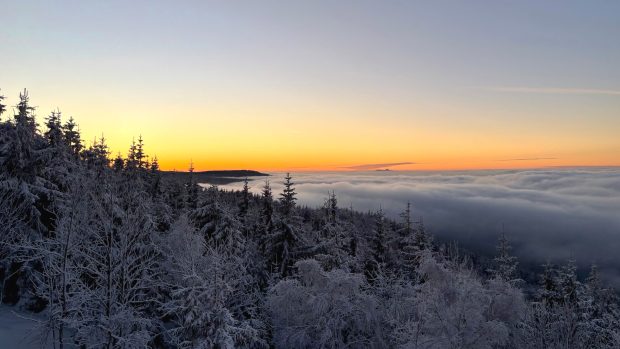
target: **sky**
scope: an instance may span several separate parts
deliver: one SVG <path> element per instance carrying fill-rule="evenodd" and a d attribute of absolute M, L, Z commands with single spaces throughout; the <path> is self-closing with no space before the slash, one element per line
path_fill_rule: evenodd
<path fill-rule="evenodd" d="M 538 168 L 552 166 L 620 166 L 620 19 L 620 1 L 586 1 L 492 0 L 462 1 L 320 1 L 14 1 L 0 0 L 0 90 L 14 106 L 20 90 L 27 87 L 40 120 L 56 108 L 77 119 L 87 144 L 103 133 L 112 151 L 125 154 L 133 138 L 143 136 L 148 154 L 156 155 L 164 169 L 186 170 L 192 160 L 196 169 L 317 170 L 354 170 L 386 167 L 405 170 L 427 170 L 505 168 Z"/>

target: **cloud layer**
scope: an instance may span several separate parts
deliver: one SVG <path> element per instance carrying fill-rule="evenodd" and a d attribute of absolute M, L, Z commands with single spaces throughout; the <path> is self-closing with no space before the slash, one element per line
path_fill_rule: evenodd
<path fill-rule="evenodd" d="M 395 218 L 408 201 L 412 202 L 415 216 L 423 216 L 425 224 L 438 238 L 456 240 L 463 246 L 479 251 L 491 253 L 503 223 L 522 263 L 541 264 L 548 260 L 562 262 L 574 256 L 583 267 L 593 262 L 599 264 L 607 277 L 620 287 L 620 260 L 616 257 L 620 247 L 620 169 L 563 169 L 508 171 L 424 172 L 309 173 L 294 174 L 301 203 L 313 206 L 322 204 L 329 190 L 335 190 L 342 207 L 351 205 L 358 210 L 376 210 L 380 206 Z M 280 190 L 280 173 L 270 178 L 276 192 Z M 262 183 L 258 180 L 253 189 L 258 192 Z"/>

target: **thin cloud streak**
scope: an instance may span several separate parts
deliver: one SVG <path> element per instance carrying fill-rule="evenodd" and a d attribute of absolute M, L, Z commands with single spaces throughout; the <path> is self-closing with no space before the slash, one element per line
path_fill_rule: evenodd
<path fill-rule="evenodd" d="M 406 165 L 415 164 L 414 162 L 400 162 L 396 163 L 388 163 L 370 164 L 366 164 L 351 166 L 343 167 L 343 168 L 355 170 L 372 170 L 385 168 L 389 167 Z"/>
<path fill-rule="evenodd" d="M 529 161 L 548 160 L 555 160 L 559 158 L 551 157 L 535 157 L 533 158 L 519 158 L 505 159 L 495 160 L 500 162 L 519 161 Z"/>
<path fill-rule="evenodd" d="M 569 88 L 541 87 L 503 87 L 486 87 L 485 89 L 497 92 L 510 92 L 523 93 L 546 94 L 560 94 L 583 95 L 597 95 L 620 96 L 620 90 L 600 89 Z"/>

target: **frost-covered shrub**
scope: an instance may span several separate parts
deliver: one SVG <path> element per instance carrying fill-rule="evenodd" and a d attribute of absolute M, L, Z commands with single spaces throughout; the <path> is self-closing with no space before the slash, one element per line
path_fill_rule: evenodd
<path fill-rule="evenodd" d="M 382 347 L 376 332 L 380 330 L 378 304 L 374 297 L 365 291 L 365 281 L 363 275 L 350 273 L 342 270 L 324 271 L 316 260 L 301 260 L 295 264 L 297 271 L 295 277 L 281 281 L 270 290 L 267 297 L 267 304 L 271 314 L 274 333 L 274 344 L 280 348 L 339 348 L 346 347 L 357 348 Z"/>

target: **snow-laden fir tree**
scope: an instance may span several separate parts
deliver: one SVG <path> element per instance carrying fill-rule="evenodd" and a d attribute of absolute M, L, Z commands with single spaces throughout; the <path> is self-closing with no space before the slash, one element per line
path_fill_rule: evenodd
<path fill-rule="evenodd" d="M 251 294 L 239 294 L 235 291 L 244 290 L 245 274 L 244 265 L 235 256 L 224 249 L 208 247 L 202 235 L 195 233 L 193 229 L 182 217 L 174 226 L 167 242 L 167 253 L 170 263 L 168 273 L 172 287 L 170 300 L 161 306 L 164 313 L 174 319 L 174 326 L 169 330 L 173 343 L 182 348 L 258 348 L 266 346 L 259 336 L 260 324 L 240 318 L 232 309 L 238 302 L 251 298 Z M 254 328 L 253 324 L 259 328 Z"/>
<path fill-rule="evenodd" d="M 385 263 L 387 259 L 387 254 L 388 252 L 386 244 L 386 237 L 388 228 L 385 215 L 382 209 L 380 209 L 375 213 L 374 222 L 374 228 L 368 242 L 368 249 L 365 264 L 365 273 L 369 280 L 375 278 L 378 272 L 385 267 Z"/>
<path fill-rule="evenodd" d="M 514 282 L 518 281 L 517 270 L 518 272 L 518 262 L 516 257 L 511 254 L 512 247 L 509 242 L 502 228 L 502 233 L 498 240 L 498 243 L 496 249 L 497 253 L 493 260 L 494 264 L 492 268 L 489 271 L 493 277 L 502 279 L 503 281 Z"/>
<path fill-rule="evenodd" d="M 4 101 L 5 97 L 4 95 L 0 95 L 0 118 L 2 115 L 6 110 L 6 106 L 7 105 L 3 104 L 3 99 Z"/>
<path fill-rule="evenodd" d="M 289 275 L 293 265 L 300 256 L 300 252 L 305 244 L 301 235 L 301 217 L 297 214 L 296 205 L 296 193 L 292 179 L 288 172 L 285 179 L 283 192 L 280 195 L 280 204 L 281 218 L 274 222 L 274 228 L 267 238 L 266 247 L 270 271 L 278 274 L 282 277 Z"/>
<path fill-rule="evenodd" d="M 250 195 L 248 182 L 248 178 L 246 177 L 243 182 L 243 187 L 241 193 L 241 200 L 238 206 L 239 206 L 239 216 L 243 218 L 246 217 L 249 209 L 250 201 Z"/>
<path fill-rule="evenodd" d="M 188 171 L 189 173 L 188 180 L 185 186 L 186 194 L 187 192 L 186 199 L 186 208 L 189 210 L 193 210 L 198 207 L 199 199 L 199 195 L 200 189 L 199 185 L 195 182 L 193 174 L 195 169 L 194 170 L 193 162 L 190 162 L 190 166 Z"/>
<path fill-rule="evenodd" d="M 73 155 L 74 159 L 78 159 L 83 147 L 80 134 L 76 123 L 72 116 L 62 127 L 64 136 L 64 140 L 67 147 L 71 150 L 71 154 Z"/>
<path fill-rule="evenodd" d="M 297 194 L 294 187 L 294 182 L 292 182 L 292 178 L 289 172 L 285 175 L 284 187 L 283 191 L 280 196 L 281 211 L 284 219 L 289 219 L 293 214 L 296 207 L 296 196 Z"/>
<path fill-rule="evenodd" d="M 243 242 L 243 235 L 242 231 L 243 227 L 241 223 L 227 205 L 221 203 L 219 198 L 220 193 L 216 185 L 212 185 L 206 192 L 205 199 L 203 203 L 197 208 L 189 212 L 189 216 L 197 230 L 205 239 L 210 246 L 216 246 L 224 248 L 228 248 L 232 251 L 238 251 L 242 248 Z"/>

